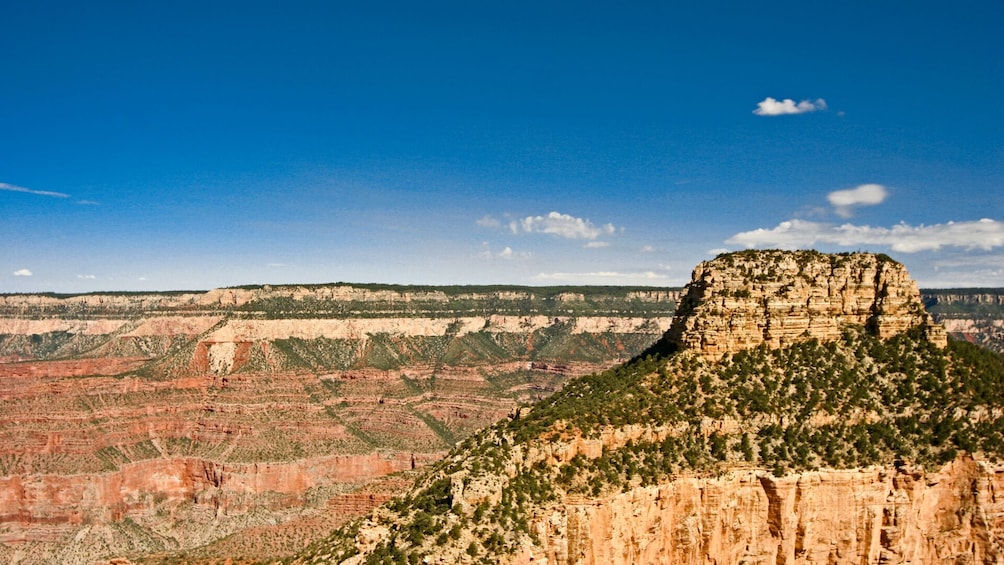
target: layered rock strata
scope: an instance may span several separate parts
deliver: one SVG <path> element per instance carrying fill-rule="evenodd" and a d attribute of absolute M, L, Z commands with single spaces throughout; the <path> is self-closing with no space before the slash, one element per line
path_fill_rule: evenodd
<path fill-rule="evenodd" d="M 710 358 L 716 358 L 764 344 L 771 348 L 779 348 L 807 338 L 817 338 L 824 341 L 839 339 L 842 327 L 850 324 L 865 326 L 881 339 L 918 327 L 923 328 L 930 341 L 944 348 L 947 336 L 925 310 L 916 284 L 902 265 L 885 256 L 865 253 L 827 255 L 812 251 L 748 251 L 724 255 L 696 266 L 666 337 L 669 342 L 682 349 L 695 350 Z"/>
<path fill-rule="evenodd" d="M 418 468 L 439 457 L 459 439 L 506 416 L 516 405 L 547 397 L 569 379 L 607 367 L 644 349 L 670 326 L 674 291 L 655 289 L 582 291 L 379 288 L 326 285 L 224 289 L 202 293 L 55 295 L 0 295 L 0 518 L 0 563 L 91 563 L 103 557 L 189 549 L 226 538 L 218 547 L 264 547 L 252 538 L 269 537 L 272 556 L 291 552 L 325 532 L 324 527 L 370 508 L 388 497 L 357 494 L 357 488 L 389 473 Z M 287 532 L 276 538 L 267 529 Z"/>
<path fill-rule="evenodd" d="M 533 527 L 542 545 L 521 551 L 510 563 L 550 563 L 555 565 L 748 563 L 813 565 L 817 564 L 1004 563 L 1004 468 L 962 458 L 933 473 L 907 469 L 879 468 L 811 472 L 779 478 L 758 471 L 736 471 L 717 478 L 682 478 L 666 484 L 640 488 L 600 500 L 570 501 L 537 517 Z"/>

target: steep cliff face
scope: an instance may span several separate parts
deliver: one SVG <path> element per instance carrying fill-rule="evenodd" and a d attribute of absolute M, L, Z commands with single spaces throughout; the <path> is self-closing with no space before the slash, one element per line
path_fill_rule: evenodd
<path fill-rule="evenodd" d="M 867 327 L 878 337 L 885 338 L 918 326 L 925 328 L 931 341 L 943 347 L 947 339 L 943 329 L 935 325 L 924 309 L 918 288 L 902 265 L 884 256 L 860 253 L 856 254 L 826 255 L 810 251 L 749 251 L 725 255 L 696 266 L 667 336 L 668 341 L 683 349 L 694 349 L 709 357 L 717 358 L 763 344 L 775 349 L 809 338 L 832 341 L 840 337 L 842 327 L 853 324 Z"/>
<path fill-rule="evenodd" d="M 269 493 L 297 500 L 316 487 L 341 483 L 357 484 L 391 473 L 411 469 L 416 463 L 415 457 L 404 453 L 384 455 L 373 453 L 362 455 L 326 456 L 286 463 L 224 464 L 188 457 L 150 459 L 124 465 L 114 472 L 67 475 L 16 475 L 0 478 L 0 520 L 5 526 L 0 532 L 0 544 L 43 538 L 44 531 L 33 531 L 31 525 L 63 526 L 63 530 L 84 524 L 99 524 L 119 521 L 128 516 L 136 517 L 157 512 L 169 512 L 181 504 L 193 502 L 211 507 L 218 516 L 249 511 L 261 502 L 257 496 Z M 426 464 L 432 457 L 420 454 L 417 464 Z"/>
<path fill-rule="evenodd" d="M 637 488 L 599 500 L 569 501 L 538 516 L 531 527 L 541 541 L 540 546 L 523 548 L 509 563 L 531 563 L 541 561 L 562 565 L 748 563 L 820 564 L 901 563 L 999 563 L 1004 561 L 1004 499 L 999 494 L 1004 486 L 1004 468 L 961 458 L 932 473 L 893 467 L 809 472 L 779 478 L 757 471 L 733 471 L 721 477 L 681 478 L 665 484 Z"/>

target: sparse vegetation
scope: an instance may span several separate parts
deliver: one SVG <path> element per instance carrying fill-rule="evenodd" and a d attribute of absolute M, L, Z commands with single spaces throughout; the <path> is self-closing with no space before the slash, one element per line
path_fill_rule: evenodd
<path fill-rule="evenodd" d="M 614 369 L 577 379 L 521 417 L 508 420 L 465 440 L 453 453 L 430 470 L 423 489 L 388 506 L 389 514 L 380 519 L 399 528 L 380 549 L 381 558 L 407 560 L 426 556 L 433 538 L 438 547 L 462 539 L 455 552 L 477 557 L 515 551 L 521 540 L 534 537 L 529 525 L 533 510 L 568 496 L 602 497 L 640 486 L 657 484 L 683 473 L 713 475 L 738 467 L 754 468 L 779 476 L 804 470 L 912 463 L 934 469 L 963 452 L 977 453 L 989 460 L 1004 460 L 1004 357 L 964 342 L 953 341 L 942 351 L 924 340 L 920 329 L 882 341 L 859 327 L 848 327 L 840 341 L 823 343 L 812 339 L 784 349 L 754 348 L 714 363 L 687 352 L 657 355 L 658 350 Z M 528 458 L 527 453 L 556 451 L 558 446 L 575 437 L 600 439 L 609 430 L 649 430 L 622 444 L 606 445 L 596 457 L 581 452 L 567 461 L 548 464 L 544 458 Z M 474 506 L 455 504 L 447 491 L 451 478 L 463 477 L 463 485 L 479 485 L 498 495 Z M 467 537 L 441 534 L 466 523 Z M 338 533 L 330 543 L 344 544 L 344 533 Z"/>

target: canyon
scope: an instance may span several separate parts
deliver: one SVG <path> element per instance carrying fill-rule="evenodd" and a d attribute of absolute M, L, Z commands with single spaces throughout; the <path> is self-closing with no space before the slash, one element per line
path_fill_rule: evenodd
<path fill-rule="evenodd" d="M 601 373 L 581 377 L 540 403 L 468 438 L 420 477 L 412 490 L 299 554 L 294 563 L 362 563 L 367 562 L 616 564 L 689 563 L 1004 563 L 1004 382 L 1004 357 L 963 340 L 951 339 L 924 308 L 925 299 L 900 264 L 882 255 L 750 251 L 721 256 L 698 267 L 665 337 L 639 358 Z"/>
<path fill-rule="evenodd" d="M 0 446 L 0 561 L 23 563 L 91 563 L 112 558 L 206 560 L 230 557 L 266 559 L 289 555 L 403 491 L 427 467 L 477 431 L 519 413 L 515 408 L 544 400 L 580 376 L 601 372 L 635 357 L 661 338 L 688 307 L 709 311 L 711 301 L 686 299 L 682 289 L 582 287 L 415 287 L 333 284 L 242 287 L 199 292 L 0 295 Z M 863 270 L 853 264 L 825 273 L 820 267 L 787 262 L 775 268 L 779 276 L 796 275 L 793 284 L 762 280 L 744 291 L 733 283 L 745 267 L 704 264 L 699 281 L 719 312 L 729 311 L 728 323 L 703 321 L 672 334 L 676 346 L 704 348 L 705 356 L 717 358 L 763 342 L 774 346 L 839 334 L 839 320 L 896 331 L 920 323 L 933 339 L 944 339 L 923 305 L 958 339 L 1000 348 L 1004 306 L 996 290 L 917 291 L 904 270 L 878 260 Z M 881 309 L 869 309 L 881 294 Z"/>
<path fill-rule="evenodd" d="M 184 554 L 186 559 L 226 556 L 262 558 L 286 555 L 390 497 L 379 481 L 392 474 L 407 475 L 441 457 L 457 440 L 508 415 L 516 406 L 544 398 L 575 377 L 608 367 L 638 353 L 661 335 L 671 322 L 674 291 L 659 289 L 404 288 L 379 286 L 324 285 L 259 287 L 161 294 L 0 295 L 0 446 L 0 561 L 24 563 L 91 563 L 104 558 Z"/>

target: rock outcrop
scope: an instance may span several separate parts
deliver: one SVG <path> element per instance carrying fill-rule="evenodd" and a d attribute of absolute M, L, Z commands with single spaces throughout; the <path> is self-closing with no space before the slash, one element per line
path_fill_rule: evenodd
<path fill-rule="evenodd" d="M 679 348 L 696 350 L 712 359 L 761 345 L 779 348 L 807 338 L 817 338 L 823 341 L 839 339 L 842 326 L 863 325 L 882 339 L 918 327 L 923 328 L 931 342 L 943 347 L 947 340 L 944 330 L 935 324 L 925 310 L 916 284 L 901 264 L 885 256 L 865 253 L 827 255 L 812 251 L 748 251 L 723 255 L 696 266 L 666 339 Z"/>
<path fill-rule="evenodd" d="M 987 465 L 967 457 L 956 460 L 934 474 L 912 469 L 882 468 L 809 472 L 779 478 L 758 471 L 736 471 L 717 478 L 683 478 L 661 485 L 637 488 L 600 500 L 569 501 L 538 516 L 533 527 L 542 545 L 525 549 L 509 563 L 552 563 L 558 565 L 752 563 L 802 565 L 940 563 L 1004 563 L 1004 499 L 999 494 L 1004 488 L 1004 467 Z"/>
<path fill-rule="evenodd" d="M 309 490 L 318 486 L 342 483 L 359 484 L 390 473 L 411 469 L 416 464 L 415 457 L 405 453 L 383 454 L 327 456 L 287 463 L 221 464 L 189 457 L 151 459 L 124 465 L 114 472 L 67 475 L 16 475 L 0 478 L 0 524 L 6 525 L 0 533 L 0 544 L 43 539 L 61 526 L 64 531 L 81 525 L 120 521 L 126 517 L 167 511 L 185 502 L 205 505 L 221 516 L 234 513 L 246 513 L 260 503 L 259 496 L 268 493 L 288 498 L 287 504 L 300 503 Z M 426 464 L 432 457 L 420 454 L 418 464 Z M 31 528 L 35 524 L 55 527 L 49 531 Z"/>

